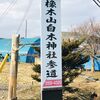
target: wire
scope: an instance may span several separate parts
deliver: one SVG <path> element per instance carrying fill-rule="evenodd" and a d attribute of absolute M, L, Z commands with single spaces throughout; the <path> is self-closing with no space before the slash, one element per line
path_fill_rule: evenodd
<path fill-rule="evenodd" d="M 18 28 L 16 34 L 18 34 L 21 28 L 23 23 L 25 20 L 25 19 L 27 16 L 32 4 L 33 0 L 30 0 L 26 10 L 24 15 L 22 19 Z"/>
<path fill-rule="evenodd" d="M 100 7 L 100 3 L 99 5 L 100 1 L 99 0 L 95 1 L 97 0 L 93 0 L 95 4 L 99 7 Z"/>
<path fill-rule="evenodd" d="M 12 1 L 6 9 L 1 13 L 0 18 L 4 16 L 4 15 L 8 15 L 7 14 L 12 7 L 16 4 L 17 0 L 13 0 L 15 1 Z"/>
<path fill-rule="evenodd" d="M 97 1 L 100 3 L 100 1 L 98 0 Z"/>

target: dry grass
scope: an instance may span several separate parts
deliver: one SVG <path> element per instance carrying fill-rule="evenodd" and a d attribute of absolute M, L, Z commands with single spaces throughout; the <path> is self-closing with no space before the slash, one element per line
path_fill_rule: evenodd
<path fill-rule="evenodd" d="M 74 80 L 69 86 L 73 88 L 78 89 L 78 90 L 73 93 L 70 94 L 71 97 L 71 95 L 78 98 L 76 99 L 78 100 L 89 100 L 90 96 L 92 92 L 94 92 L 99 96 L 95 99 L 98 100 L 100 100 L 100 81 L 92 81 L 88 80 L 84 77 L 79 76 L 75 79 Z M 81 74 L 85 74 L 84 75 L 93 77 L 97 79 L 100 79 L 100 72 L 90 73 L 92 72 L 84 72 Z M 75 99 L 70 99 L 73 100 Z M 68 94 L 67 96 L 69 96 Z"/>
<path fill-rule="evenodd" d="M 21 63 L 19 64 L 18 75 L 18 79 L 17 90 L 17 94 L 18 100 L 40 100 L 40 83 L 36 83 L 38 82 L 32 80 L 31 75 L 33 73 L 32 69 L 32 65 L 28 64 Z M 91 92 L 95 91 L 97 93 L 98 97 L 99 98 L 95 100 L 100 100 L 99 95 L 100 97 L 100 82 L 93 82 L 85 79 L 85 78 L 78 76 L 78 77 L 74 79 L 74 81 L 70 84 L 69 85 L 73 90 L 73 92 L 72 93 L 67 91 L 64 92 L 64 95 L 65 99 L 63 100 L 89 100 L 90 91 Z M 8 87 L 8 83 L 9 69 L 10 65 L 11 64 L 7 63 L 1 74 L 0 72 L 0 100 L 6 100 L 7 98 Z M 100 79 L 100 72 L 90 73 L 92 72 L 84 72 L 81 74 L 84 74 L 88 76 L 92 76 L 92 77 Z M 66 96 L 70 98 L 66 99 Z"/>
<path fill-rule="evenodd" d="M 81 74 L 84 74 L 88 76 L 92 76 L 94 78 L 98 78 L 100 81 L 100 71 L 97 71 L 93 73 L 90 71 L 85 71 Z"/>
<path fill-rule="evenodd" d="M 18 71 L 17 90 L 17 94 L 18 100 L 40 100 L 39 97 L 40 93 L 36 91 L 40 91 L 40 85 L 35 82 L 34 80 L 34 83 L 31 77 L 32 71 L 33 73 L 32 68 L 33 66 L 31 64 L 27 64 L 21 63 L 19 65 Z M 8 78 L 9 74 L 9 69 L 10 65 L 11 64 L 7 63 L 4 68 L 2 73 L 0 73 L 0 100 L 6 100 L 7 98 L 8 87 L 9 77 Z"/>

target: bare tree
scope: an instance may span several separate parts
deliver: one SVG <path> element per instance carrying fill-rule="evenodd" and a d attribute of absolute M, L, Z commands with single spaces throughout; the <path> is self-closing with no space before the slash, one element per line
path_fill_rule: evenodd
<path fill-rule="evenodd" d="M 100 51 L 99 52 L 100 47 L 100 23 L 99 22 L 95 22 L 95 21 L 90 19 L 88 22 L 86 22 L 83 24 L 73 29 L 74 34 L 75 33 L 77 33 L 82 37 L 84 37 L 86 39 L 84 47 L 84 50 L 87 52 L 88 56 L 89 54 L 92 62 L 92 64 L 91 71 L 94 72 L 95 70 L 94 63 L 94 59 L 96 59 L 96 56 Z"/>

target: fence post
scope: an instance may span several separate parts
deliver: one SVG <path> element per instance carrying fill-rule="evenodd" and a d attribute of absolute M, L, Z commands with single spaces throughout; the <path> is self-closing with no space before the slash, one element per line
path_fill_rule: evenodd
<path fill-rule="evenodd" d="M 17 33 L 15 36 L 15 33 L 12 37 L 12 44 L 11 57 L 10 71 L 9 82 L 8 95 L 8 100 L 17 100 L 16 91 L 17 81 L 17 77 L 18 63 L 18 55 L 19 41 L 19 37 L 20 37 Z"/>

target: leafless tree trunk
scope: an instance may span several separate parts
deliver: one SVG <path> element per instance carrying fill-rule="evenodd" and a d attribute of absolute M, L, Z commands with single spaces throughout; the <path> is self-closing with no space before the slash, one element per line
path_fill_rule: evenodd
<path fill-rule="evenodd" d="M 91 72 L 95 72 L 95 70 L 94 59 L 95 58 L 91 57 L 91 61 L 92 65 L 91 68 Z"/>
<path fill-rule="evenodd" d="M 94 62 L 96 54 L 98 54 L 98 50 L 100 53 L 100 22 L 96 22 L 92 19 L 91 19 L 87 22 L 86 22 L 83 24 L 79 26 L 74 29 L 73 29 L 72 33 L 73 31 L 77 36 L 76 32 L 77 33 L 82 37 L 82 35 L 85 39 L 86 38 L 85 44 L 87 45 L 85 46 L 87 54 L 90 55 L 92 67 L 91 65 L 91 71 L 94 72 L 95 70 L 95 66 Z"/>

